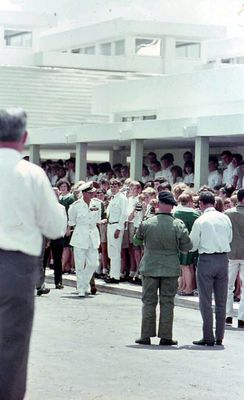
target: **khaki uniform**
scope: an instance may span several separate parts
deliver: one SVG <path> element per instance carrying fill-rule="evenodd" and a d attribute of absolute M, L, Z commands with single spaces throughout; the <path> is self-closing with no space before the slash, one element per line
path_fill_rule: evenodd
<path fill-rule="evenodd" d="M 159 213 L 143 222 L 136 233 L 136 239 L 141 239 L 144 243 L 144 254 L 140 264 L 140 272 L 142 276 L 143 289 L 142 296 L 143 307 L 142 310 L 142 319 L 141 338 L 144 338 L 156 336 L 156 308 L 158 301 L 158 289 L 159 291 L 160 315 L 158 337 L 166 339 L 172 339 L 173 312 L 174 306 L 174 298 L 176 293 L 180 271 L 179 252 L 188 252 L 192 247 L 186 226 L 181 220 L 175 218 L 170 214 Z"/>

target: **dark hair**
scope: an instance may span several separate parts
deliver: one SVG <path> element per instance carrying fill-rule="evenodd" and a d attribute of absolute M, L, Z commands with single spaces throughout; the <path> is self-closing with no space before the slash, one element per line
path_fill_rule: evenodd
<path fill-rule="evenodd" d="M 233 153 L 233 158 L 235 158 L 239 164 L 240 163 L 241 163 L 243 159 L 242 155 L 238 153 L 234 154 Z"/>
<path fill-rule="evenodd" d="M 158 192 L 163 191 L 166 189 L 167 189 L 171 192 L 172 191 L 172 187 L 170 183 L 166 181 L 167 182 L 164 182 L 158 186 L 158 189 L 157 187 Z"/>
<path fill-rule="evenodd" d="M 161 165 L 160 161 L 156 160 L 154 161 L 153 162 L 152 160 L 151 165 L 155 164 L 153 165 L 157 165 L 156 166 L 161 168 Z"/>
<path fill-rule="evenodd" d="M 192 157 L 190 158 L 192 159 L 187 161 L 192 161 L 193 155 L 190 151 L 186 151 L 185 153 L 184 151 L 183 157 L 188 156 Z"/>
<path fill-rule="evenodd" d="M 177 165 L 173 166 L 171 169 L 171 173 L 175 172 L 176 173 L 178 177 L 182 177 L 183 176 L 183 172 L 181 167 Z"/>
<path fill-rule="evenodd" d="M 218 158 L 215 156 L 209 156 L 209 162 L 212 162 L 218 166 Z"/>
<path fill-rule="evenodd" d="M 184 167 L 184 172 L 186 175 L 187 171 L 186 173 L 186 168 L 190 168 L 189 167 L 191 168 L 193 173 L 194 173 L 194 162 L 191 160 L 189 160 L 185 162 Z"/>
<path fill-rule="evenodd" d="M 201 201 L 204 205 L 209 204 L 215 205 L 215 198 L 213 194 L 214 193 L 212 193 L 208 191 L 204 191 L 199 194 L 199 202 Z"/>
<path fill-rule="evenodd" d="M 240 203 L 244 198 L 244 189 L 242 188 L 238 190 L 237 194 L 237 198 Z"/>
<path fill-rule="evenodd" d="M 166 160 L 170 163 L 173 163 L 174 161 L 174 157 L 172 153 L 166 153 L 160 158 L 162 162 L 162 160 Z"/>
<path fill-rule="evenodd" d="M 228 150 L 224 150 L 221 154 L 221 157 L 224 156 L 232 157 L 232 153 Z"/>

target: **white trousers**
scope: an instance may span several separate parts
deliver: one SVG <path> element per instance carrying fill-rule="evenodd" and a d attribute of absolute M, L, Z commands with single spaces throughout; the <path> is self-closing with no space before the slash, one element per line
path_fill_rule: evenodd
<path fill-rule="evenodd" d="M 121 250 L 124 231 L 125 230 L 121 230 L 118 238 L 116 240 L 114 237 L 114 232 L 118 229 L 118 225 L 116 224 L 108 224 L 107 234 L 108 248 L 108 255 L 110 259 L 110 277 L 118 280 L 120 279 L 121 261 Z"/>
<path fill-rule="evenodd" d="M 242 282 L 241 289 L 241 299 L 239 305 L 238 316 L 238 320 L 243 320 L 244 322 L 244 260 L 229 260 L 229 271 L 228 276 L 229 274 L 228 291 L 226 309 L 226 316 L 229 317 L 233 317 L 233 293 L 235 281 L 238 274 L 239 271 L 240 273 L 240 278 Z"/>
<path fill-rule="evenodd" d="M 78 294 L 83 295 L 90 292 L 90 286 L 89 286 L 91 278 L 97 267 L 98 263 L 98 249 L 91 247 L 87 249 L 83 249 L 74 247 L 74 256 L 76 272 L 77 282 L 77 286 Z"/>

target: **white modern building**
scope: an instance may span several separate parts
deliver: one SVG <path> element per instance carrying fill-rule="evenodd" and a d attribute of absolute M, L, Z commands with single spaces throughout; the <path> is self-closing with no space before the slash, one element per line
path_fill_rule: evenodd
<path fill-rule="evenodd" d="M 56 15 L 37 15 L 1 12 L 0 17 L 0 80 L 1 84 L 0 103 L 2 108 L 19 105 L 28 111 L 30 132 L 29 149 L 32 160 L 36 162 L 56 150 L 65 154 L 76 154 L 77 180 L 85 176 L 87 159 L 95 159 L 126 162 L 130 156 L 131 176 L 138 179 L 141 175 L 142 158 L 144 153 L 154 149 L 159 156 L 170 151 L 174 153 L 176 163 L 182 165 L 182 154 L 186 149 L 195 152 L 196 171 L 195 176 L 196 187 L 207 181 L 209 152 L 216 154 L 227 148 L 233 151 L 244 153 L 244 91 L 242 83 L 244 76 L 244 38 L 227 39 L 225 27 L 117 19 L 88 26 L 79 26 L 63 29 L 57 28 Z"/>

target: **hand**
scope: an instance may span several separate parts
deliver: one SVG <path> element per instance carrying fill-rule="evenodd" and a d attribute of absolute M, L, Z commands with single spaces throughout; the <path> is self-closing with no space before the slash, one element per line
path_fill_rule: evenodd
<path fill-rule="evenodd" d="M 65 235 L 66 236 L 70 236 L 71 234 L 71 229 L 68 225 Z"/>
<path fill-rule="evenodd" d="M 118 229 L 116 229 L 114 233 L 114 238 L 117 239 L 118 239 L 120 234 L 120 230 Z"/>
<path fill-rule="evenodd" d="M 107 224 L 107 219 L 103 219 L 102 221 L 101 219 L 101 224 Z"/>

